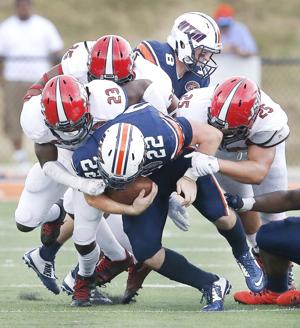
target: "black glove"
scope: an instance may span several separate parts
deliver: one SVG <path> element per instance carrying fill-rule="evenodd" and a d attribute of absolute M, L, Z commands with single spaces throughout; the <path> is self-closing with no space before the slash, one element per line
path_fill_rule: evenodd
<path fill-rule="evenodd" d="M 228 206 L 234 209 L 235 210 L 240 210 L 244 205 L 243 198 L 238 195 L 233 195 L 229 193 L 225 193 L 224 195 L 225 195 Z"/>

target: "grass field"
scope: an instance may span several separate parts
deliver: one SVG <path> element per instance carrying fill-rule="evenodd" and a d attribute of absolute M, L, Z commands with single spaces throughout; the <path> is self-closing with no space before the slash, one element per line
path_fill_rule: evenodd
<path fill-rule="evenodd" d="M 28 249 L 39 244 L 39 231 L 24 235 L 16 230 L 13 219 L 13 213 L 16 203 L 5 203 L 0 206 L 0 328 L 35 327 L 135 327 L 204 327 L 211 328 L 236 327 L 251 328 L 255 327 L 272 328 L 278 327 L 295 328 L 300 326 L 300 309 L 286 309 L 273 306 L 243 306 L 235 303 L 231 294 L 226 299 L 225 306 L 226 310 L 222 313 L 204 313 L 198 312 L 203 305 L 199 303 L 202 295 L 197 291 L 164 278 L 155 273 L 151 273 L 139 295 L 136 303 L 125 305 L 100 306 L 82 309 L 70 308 L 70 297 L 62 294 L 55 296 L 42 287 L 34 272 L 26 267 L 21 260 L 23 253 Z M 191 212 L 191 226 L 189 232 L 181 232 L 169 221 L 164 236 L 164 244 L 182 253 L 198 266 L 228 278 L 233 286 L 233 292 L 246 288 L 242 275 L 232 257 L 228 246 L 209 222 Z M 57 273 L 60 281 L 76 261 L 76 257 L 71 241 L 61 251 L 56 261 Z M 104 291 L 116 299 L 124 290 L 126 278 L 125 272 L 110 283 Z M 299 283 L 299 268 L 295 268 L 296 279 Z"/>

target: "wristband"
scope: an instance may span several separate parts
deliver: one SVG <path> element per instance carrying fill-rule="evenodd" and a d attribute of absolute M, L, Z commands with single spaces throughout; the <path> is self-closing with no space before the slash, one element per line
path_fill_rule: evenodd
<path fill-rule="evenodd" d="M 243 207 L 239 210 L 242 211 L 248 211 L 252 210 L 253 206 L 255 203 L 255 199 L 252 197 L 248 197 L 250 198 L 242 198 L 243 204 L 244 204 Z"/>
<path fill-rule="evenodd" d="M 190 168 L 185 172 L 184 177 L 186 177 L 194 181 L 197 181 L 198 177 L 194 175 L 191 168 Z"/>

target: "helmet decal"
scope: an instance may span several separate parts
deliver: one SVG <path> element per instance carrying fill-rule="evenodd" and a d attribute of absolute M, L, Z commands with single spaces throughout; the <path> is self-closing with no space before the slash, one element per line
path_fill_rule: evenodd
<path fill-rule="evenodd" d="M 185 20 L 181 22 L 180 22 L 178 26 L 178 29 L 182 31 L 186 34 L 189 34 L 192 40 L 196 40 L 194 41 L 199 42 L 202 40 L 206 37 L 206 34 L 203 33 L 196 28 Z"/>

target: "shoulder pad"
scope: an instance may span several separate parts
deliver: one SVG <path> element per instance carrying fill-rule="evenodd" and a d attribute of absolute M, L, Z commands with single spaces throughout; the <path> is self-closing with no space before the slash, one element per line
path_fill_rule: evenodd
<path fill-rule="evenodd" d="M 250 137 L 247 142 L 249 144 L 253 144 L 266 148 L 275 146 L 279 144 L 288 138 L 290 131 L 288 125 L 284 125 L 280 130 L 276 131 L 265 131 L 259 132 Z"/>

